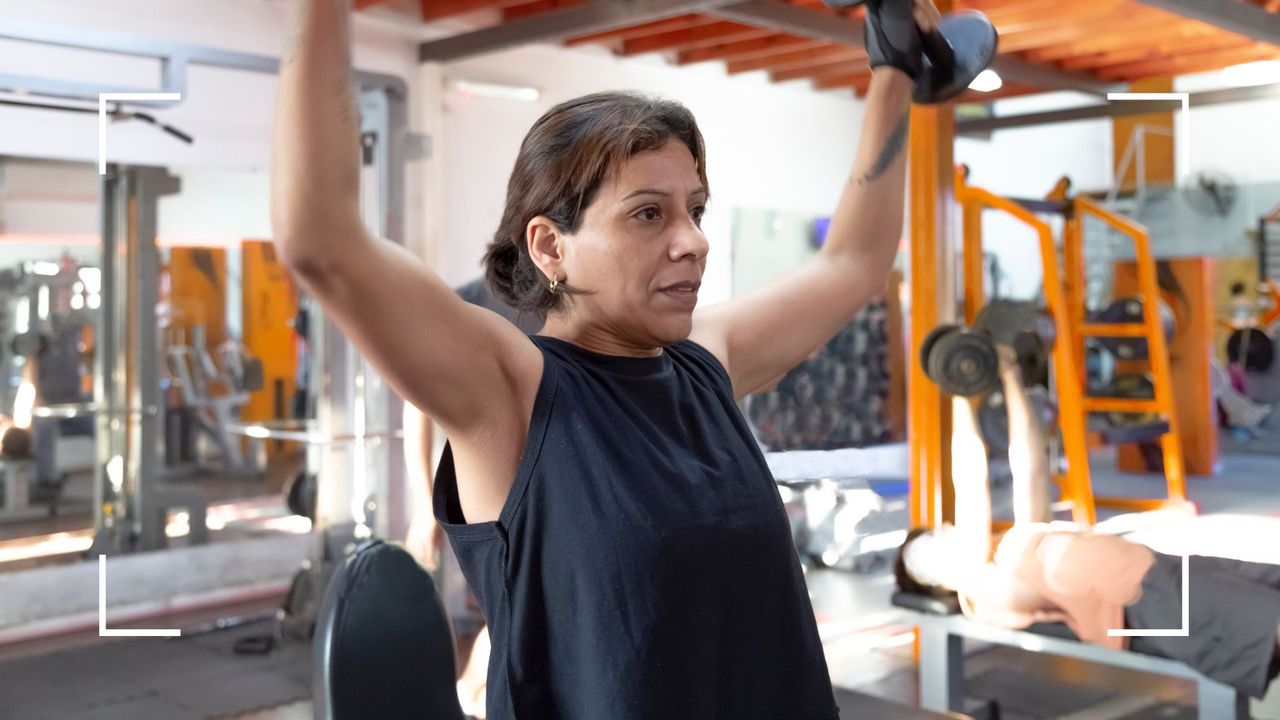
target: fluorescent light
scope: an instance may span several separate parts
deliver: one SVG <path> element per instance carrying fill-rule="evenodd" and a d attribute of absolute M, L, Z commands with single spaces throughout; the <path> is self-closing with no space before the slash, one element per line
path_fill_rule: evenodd
<path fill-rule="evenodd" d="M 60 269 L 58 263 L 49 261 L 38 261 L 31 264 L 31 272 L 35 274 L 46 276 L 56 276 Z"/>
<path fill-rule="evenodd" d="M 453 87 L 459 94 L 486 98 L 530 102 L 536 102 L 540 97 L 540 89 L 529 86 L 520 86 L 462 80 L 456 80 Z"/>
<path fill-rule="evenodd" d="M 1268 84 L 1280 81 L 1280 61 L 1271 60 L 1246 63 L 1232 66 L 1223 69 L 1223 77 L 1230 84 L 1236 86 L 1247 86 Z"/>
<path fill-rule="evenodd" d="M 1001 88 L 1003 84 L 1002 79 L 998 73 L 991 69 L 985 69 L 969 84 L 969 89 L 980 92 L 992 92 Z"/>

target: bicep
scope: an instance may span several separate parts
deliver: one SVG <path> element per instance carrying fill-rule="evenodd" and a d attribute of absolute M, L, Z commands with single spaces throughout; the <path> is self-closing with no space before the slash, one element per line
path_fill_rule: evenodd
<path fill-rule="evenodd" d="M 834 336 L 870 298 L 883 290 L 883 278 L 871 278 L 855 263 L 831 258 L 820 254 L 796 270 L 748 294 L 695 312 L 692 338 L 717 354 L 728 370 L 737 397 L 755 392 L 799 364 Z"/>
<path fill-rule="evenodd" d="M 328 316 L 400 395 L 450 429 L 466 429 L 478 423 L 494 409 L 510 403 L 518 386 L 538 381 L 542 356 L 524 334 L 493 312 L 467 304 L 418 258 L 401 246 L 366 235 L 362 229 L 349 236 L 355 239 L 334 241 L 331 256 L 294 269 L 302 286 L 316 298 Z"/>

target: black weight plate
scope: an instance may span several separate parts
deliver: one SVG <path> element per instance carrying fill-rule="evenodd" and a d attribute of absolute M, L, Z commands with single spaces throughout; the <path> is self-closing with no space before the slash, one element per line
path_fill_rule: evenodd
<path fill-rule="evenodd" d="M 946 393 L 957 396 L 972 397 L 989 393 L 998 386 L 998 357 L 994 347 L 985 335 L 962 330 L 947 334 L 933 343 L 928 358 L 928 374 Z"/>
<path fill-rule="evenodd" d="M 954 70 L 949 77 L 935 77 L 932 64 L 926 56 L 926 70 L 914 87 L 913 99 L 916 103 L 933 104 L 946 102 L 962 94 L 979 74 L 990 66 L 996 55 L 998 43 L 998 33 L 989 19 L 981 12 L 970 10 L 950 13 L 942 16 L 938 30 L 950 46 L 954 55 Z"/>
<path fill-rule="evenodd" d="M 929 375 L 929 355 L 933 347 L 940 338 L 950 333 L 960 329 L 960 325 L 950 324 L 944 324 L 936 327 L 927 335 L 921 344 L 919 352 L 919 361 L 927 376 Z"/>
<path fill-rule="evenodd" d="M 1052 319 L 1041 309 L 1032 303 L 1009 300 L 994 300 L 985 305 L 975 318 L 974 329 L 986 332 L 997 345 L 1015 346 L 1018 336 L 1025 334 L 1033 335 L 1041 339 L 1045 347 L 1051 349 L 1056 333 Z"/>
<path fill-rule="evenodd" d="M 1227 354 L 1229 362 L 1243 364 L 1246 371 L 1259 373 L 1268 371 L 1274 363 L 1275 355 L 1275 341 L 1269 334 L 1259 328 L 1243 328 L 1235 331 L 1229 336 L 1227 346 Z"/>

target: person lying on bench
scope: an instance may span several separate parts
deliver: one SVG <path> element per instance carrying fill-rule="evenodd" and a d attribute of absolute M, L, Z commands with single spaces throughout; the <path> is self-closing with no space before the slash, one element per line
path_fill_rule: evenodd
<path fill-rule="evenodd" d="M 1012 350 L 1000 347 L 1001 373 L 1009 425 L 1009 462 L 1013 476 L 1014 522 L 992 553 L 991 509 L 984 448 L 970 403 L 960 400 L 953 415 L 952 477 L 955 493 L 955 525 L 911 530 L 893 567 L 898 588 L 906 593 L 941 596 L 955 592 L 966 618 L 1018 630 L 1042 622 L 1064 622 L 1079 640 L 1179 660 L 1207 676 L 1259 698 L 1280 671 L 1280 566 L 1196 555 L 1189 558 L 1190 630 L 1188 637 L 1110 637 L 1108 629 L 1161 629 L 1182 627 L 1182 558 L 1156 552 L 1143 545 L 1062 522 L 1050 525 L 1048 494 L 1049 468 L 1045 442 L 1031 411 Z"/>

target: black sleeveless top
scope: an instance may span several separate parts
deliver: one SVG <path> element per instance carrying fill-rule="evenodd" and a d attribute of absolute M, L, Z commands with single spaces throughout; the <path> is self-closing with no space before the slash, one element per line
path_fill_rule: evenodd
<path fill-rule="evenodd" d="M 433 506 L 488 623 L 492 645 L 486 706 L 490 720 L 628 720 L 632 719 L 825 720 L 839 716 L 815 619 L 781 499 L 763 457 L 735 403 L 727 373 L 715 357 L 693 341 L 678 342 L 653 359 L 601 355 L 551 337 L 532 336 L 544 357 L 544 368 L 518 473 L 498 521 L 463 525 L 450 446 L 445 446 L 436 477 Z"/>

